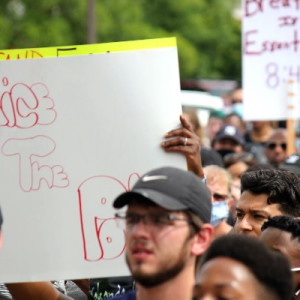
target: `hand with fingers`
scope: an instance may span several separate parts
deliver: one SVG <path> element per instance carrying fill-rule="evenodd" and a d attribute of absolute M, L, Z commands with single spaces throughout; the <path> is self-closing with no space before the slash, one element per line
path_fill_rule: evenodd
<path fill-rule="evenodd" d="M 199 138 L 193 131 L 191 123 L 181 114 L 180 120 L 182 127 L 172 130 L 164 135 L 167 140 L 161 143 L 161 147 L 167 152 L 176 152 L 184 154 L 186 158 L 187 162 L 188 169 L 193 172 L 202 179 L 204 176 L 201 159 L 200 151 L 201 147 Z"/>

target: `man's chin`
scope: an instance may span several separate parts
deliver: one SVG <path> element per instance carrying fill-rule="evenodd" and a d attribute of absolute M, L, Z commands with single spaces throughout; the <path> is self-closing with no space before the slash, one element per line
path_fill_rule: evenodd
<path fill-rule="evenodd" d="M 146 288 L 151 288 L 159 285 L 163 283 L 161 279 L 153 274 L 147 274 L 135 273 L 137 274 L 132 274 L 133 277 L 138 284 Z"/>
<path fill-rule="evenodd" d="M 133 266 L 129 266 L 132 276 L 135 280 L 137 283 L 146 288 L 151 288 L 162 284 L 169 280 L 170 280 L 178 275 L 183 269 L 185 265 L 185 261 L 181 260 L 176 264 L 172 266 L 163 268 L 164 267 L 159 267 L 158 269 L 150 268 L 149 267 L 149 266 L 144 265 L 136 266 L 138 265 Z"/>

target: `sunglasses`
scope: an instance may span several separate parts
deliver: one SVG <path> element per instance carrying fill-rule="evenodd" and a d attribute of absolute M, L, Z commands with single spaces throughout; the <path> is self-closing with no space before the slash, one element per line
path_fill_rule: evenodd
<path fill-rule="evenodd" d="M 270 143 L 266 146 L 269 150 L 273 150 L 278 146 L 279 146 L 284 150 L 288 149 L 287 148 L 287 144 L 285 143 L 277 143 L 279 144 L 275 143 Z"/>

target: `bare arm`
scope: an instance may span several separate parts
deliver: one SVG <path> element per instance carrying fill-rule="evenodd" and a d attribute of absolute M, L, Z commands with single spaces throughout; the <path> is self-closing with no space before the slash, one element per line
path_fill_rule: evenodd
<path fill-rule="evenodd" d="M 72 298 L 66 296 L 61 293 L 55 288 L 51 282 L 26 282 L 24 283 L 10 283 L 6 285 L 8 289 L 12 295 L 14 300 L 22 300 L 26 299 L 35 300 L 71 300 Z"/>

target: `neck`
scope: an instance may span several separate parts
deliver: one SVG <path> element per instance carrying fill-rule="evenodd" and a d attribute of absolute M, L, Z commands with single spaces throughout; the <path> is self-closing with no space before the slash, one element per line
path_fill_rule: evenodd
<path fill-rule="evenodd" d="M 150 288 L 141 286 L 142 285 L 137 284 L 137 289 L 136 300 L 155 300 L 159 299 L 170 300 L 183 300 L 192 299 L 192 293 L 193 287 L 195 280 L 195 275 L 194 264 L 191 268 L 183 270 L 182 272 L 175 277 L 159 285 Z"/>

